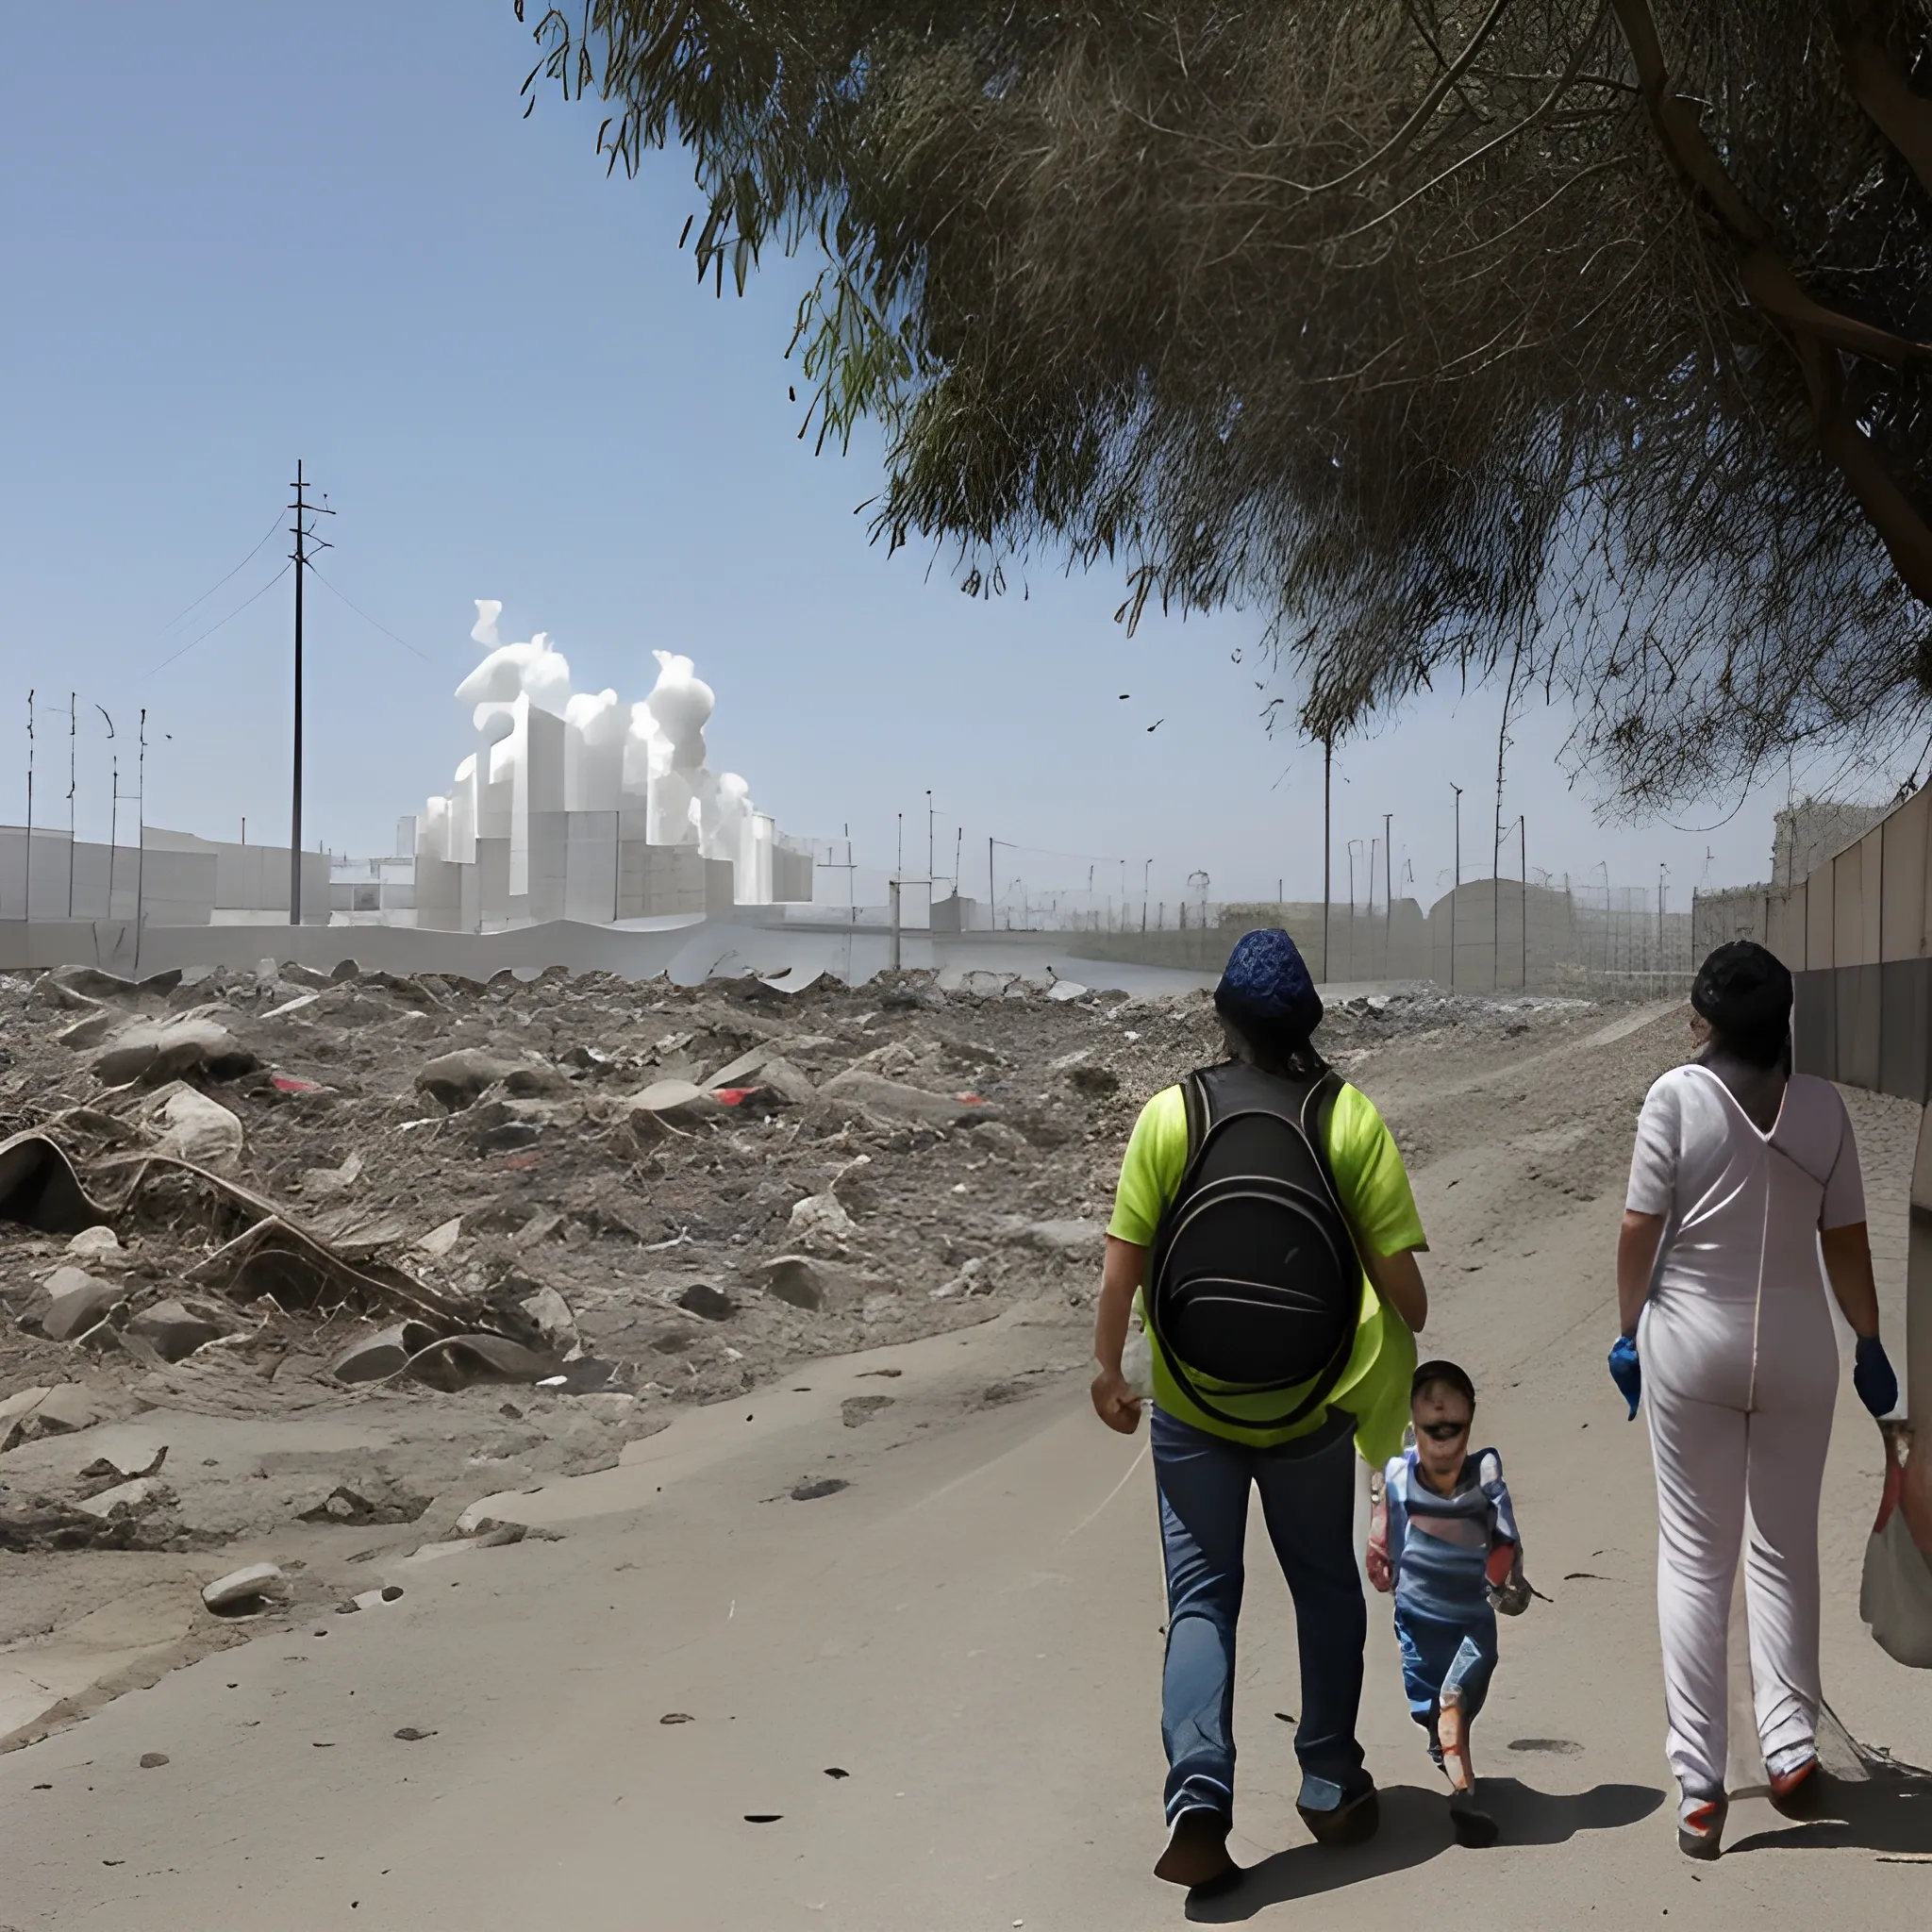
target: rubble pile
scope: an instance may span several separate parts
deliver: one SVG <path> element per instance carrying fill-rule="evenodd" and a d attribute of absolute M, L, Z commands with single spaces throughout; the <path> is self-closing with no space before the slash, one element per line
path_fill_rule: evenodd
<path fill-rule="evenodd" d="M 899 974 L 855 988 L 824 978 L 791 993 L 751 976 L 691 987 L 552 972 L 475 981 L 264 963 L 128 981 L 88 968 L 0 978 L 0 1549 L 206 1549 L 281 1522 L 406 1523 L 511 1480 L 601 1467 L 680 1404 L 719 1400 L 801 1360 L 976 1323 L 1019 1298 L 1091 1299 L 1120 1149 L 1138 1106 L 1158 1087 L 1218 1053 L 1219 1029 L 1205 993 L 1138 998 L 981 972 L 944 991 L 929 974 Z M 1343 1066 L 1397 1037 L 1419 1042 L 1516 1032 L 1562 1015 L 1557 1002 L 1500 1003 L 1420 995 L 1343 1004 L 1323 1030 L 1324 1048 Z M 168 1441 L 104 1459 L 87 1444 L 160 1413 Z M 285 1431 L 264 1459 L 262 1428 Z"/>

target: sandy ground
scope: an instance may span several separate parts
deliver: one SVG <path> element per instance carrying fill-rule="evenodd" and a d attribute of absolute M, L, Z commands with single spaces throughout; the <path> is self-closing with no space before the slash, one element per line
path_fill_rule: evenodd
<path fill-rule="evenodd" d="M 1158 1678 L 1163 1610 L 1145 1444 L 1102 1431 L 1084 1400 L 1088 1315 L 1061 1295 L 1014 1303 L 990 1324 L 807 1365 L 627 1444 L 617 1466 L 477 1506 L 545 1531 L 513 1546 L 407 1556 L 398 1542 L 362 1567 L 405 1594 L 379 1609 L 275 1625 L 0 1761 L 10 1855 L 0 1872 L 0 1924 L 141 1932 L 215 1926 L 863 1928 L 1141 1927 L 1194 1919 L 1317 1925 L 1441 1919 L 1536 1925 L 1914 1922 L 1923 1915 L 1932 1799 L 1887 1783 L 1856 1790 L 1848 1819 L 1796 1828 L 1755 1800 L 1734 1807 L 1724 1860 L 1696 1869 L 1674 1849 L 1653 1606 L 1655 1515 L 1644 1430 L 1627 1424 L 1601 1363 L 1612 1329 L 1611 1246 L 1631 1124 L 1647 1081 L 1682 1053 L 1681 1017 L 1647 1012 L 1500 1052 L 1423 1033 L 1355 1052 L 1351 1072 L 1384 1106 L 1410 1155 L 1432 1245 L 1430 1348 L 1463 1359 L 1483 1391 L 1479 1436 L 1501 1448 L 1524 1526 L 1530 1576 L 1551 1599 L 1511 1625 L 1475 1754 L 1507 1841 L 1486 1853 L 1453 1848 L 1441 1790 L 1405 1710 L 1385 1600 L 1374 1599 L 1362 1736 L 1385 1796 L 1380 1837 L 1351 1854 L 1312 1846 L 1295 1818 L 1293 1618 L 1263 1545 L 1253 1547 L 1239 1695 L 1238 1890 L 1191 1905 L 1147 1875 L 1160 1842 Z M 1825 1686 L 1856 1736 L 1932 1764 L 1932 1699 L 1870 1642 L 1856 1616 L 1857 1563 L 1876 1493 L 1880 1445 L 1845 1385 L 1826 1487 Z M 1905 1187 L 1917 1109 L 1855 1095 L 1889 1322 L 1900 1335 Z"/>

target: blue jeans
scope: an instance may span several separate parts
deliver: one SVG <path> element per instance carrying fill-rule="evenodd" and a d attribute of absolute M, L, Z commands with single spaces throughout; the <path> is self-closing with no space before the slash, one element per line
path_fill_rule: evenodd
<path fill-rule="evenodd" d="M 1267 1530 L 1295 1606 L 1301 1677 L 1301 1717 L 1294 1743 L 1303 1773 L 1302 1806 L 1327 1810 L 1370 1786 L 1356 1729 L 1363 1675 L 1366 1610 L 1354 1552 L 1355 1452 L 1349 1433 L 1307 1455 L 1255 1448 L 1202 1431 L 1156 1408 L 1151 1422 L 1169 1605 L 1161 1727 L 1170 1768 L 1164 1793 L 1167 1819 L 1197 1807 L 1231 1811 L 1235 1756 L 1232 1726 L 1236 1630 L 1244 1583 L 1243 1550 L 1250 1485 L 1258 1487 Z"/>

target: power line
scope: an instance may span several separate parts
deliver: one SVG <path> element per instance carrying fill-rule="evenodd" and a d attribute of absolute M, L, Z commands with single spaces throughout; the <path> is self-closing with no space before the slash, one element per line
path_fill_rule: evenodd
<path fill-rule="evenodd" d="M 184 618 L 213 595 L 235 575 L 239 574 L 280 529 L 278 511 L 276 519 L 242 559 L 213 586 L 160 627 L 163 631 L 171 629 Z"/>
<path fill-rule="evenodd" d="M 311 562 L 308 566 L 309 575 L 330 591 L 341 602 L 367 624 L 426 663 L 433 663 L 433 659 L 426 654 L 375 620 L 358 607 L 320 573 Z"/>
<path fill-rule="evenodd" d="M 264 595 L 292 568 L 292 559 L 241 605 L 142 675 L 142 682 L 154 676 L 178 660 L 208 637 L 230 622 Z"/>

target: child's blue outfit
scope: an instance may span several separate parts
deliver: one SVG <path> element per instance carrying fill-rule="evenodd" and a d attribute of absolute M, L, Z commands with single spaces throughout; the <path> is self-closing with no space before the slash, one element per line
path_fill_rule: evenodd
<path fill-rule="evenodd" d="M 1402 1649 L 1405 1686 L 1413 1718 L 1429 1732 L 1431 1755 L 1441 1760 L 1435 1729 L 1444 1688 L 1459 1686 L 1462 1709 L 1471 1720 L 1480 1711 L 1498 1656 L 1496 1624 L 1487 1568 L 1493 1548 L 1521 1541 L 1497 1452 L 1487 1448 L 1466 1457 L 1451 1495 L 1441 1495 L 1422 1479 L 1413 1447 L 1388 1463 L 1385 1473 L 1388 1560 L 1393 1583 L 1395 1626 Z"/>

